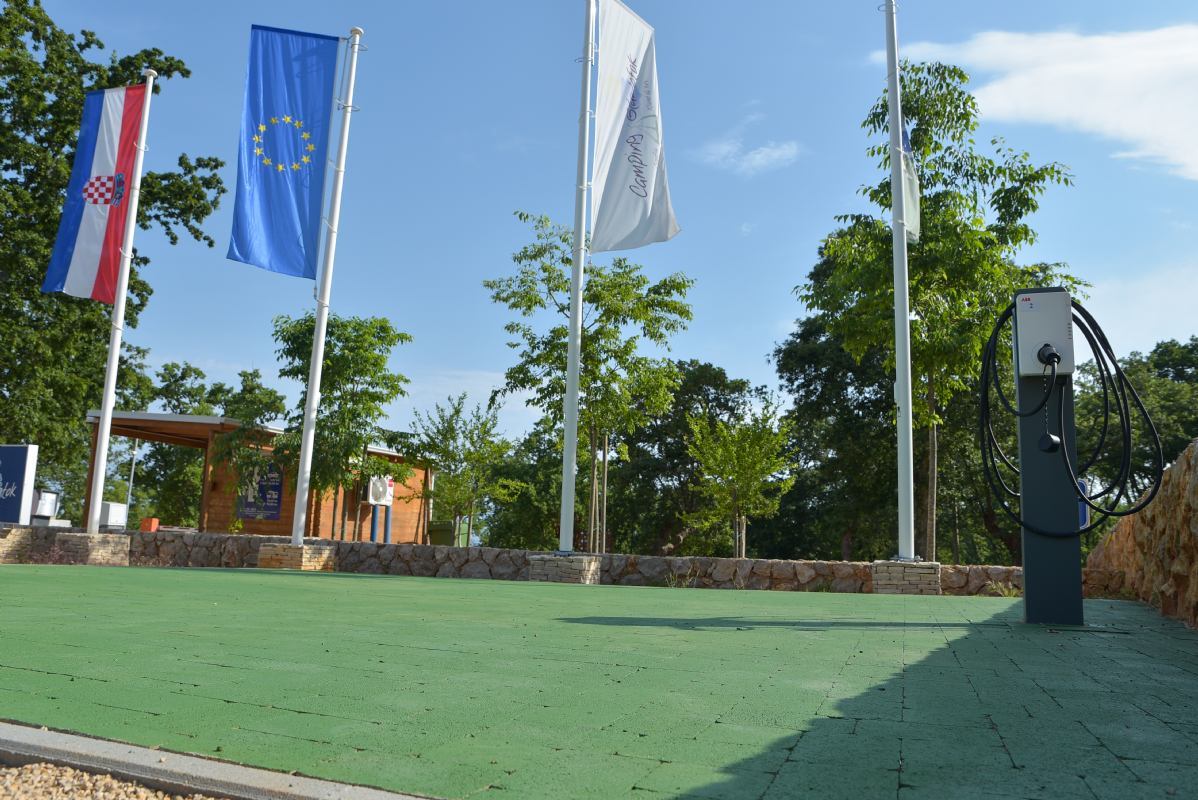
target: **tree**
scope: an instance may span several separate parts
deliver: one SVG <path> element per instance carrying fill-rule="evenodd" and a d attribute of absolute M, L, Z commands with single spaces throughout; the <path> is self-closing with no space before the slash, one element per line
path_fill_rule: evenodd
<path fill-rule="evenodd" d="M 468 415 L 465 410 L 466 393 L 447 399 L 447 405 L 436 404 L 430 413 L 416 412 L 412 445 L 414 454 L 436 474 L 435 485 L 421 493 L 433 501 L 441 518 L 453 519 L 455 533 L 464 519 L 467 526 L 467 542 L 474 533 L 475 521 L 481 507 L 496 501 L 507 501 L 518 489 L 518 484 L 499 476 L 498 469 L 511 447 L 509 443 L 497 435 L 498 415 L 495 409 L 476 406 Z"/>
<path fill-rule="evenodd" d="M 215 443 L 216 459 L 231 465 L 237 485 L 250 483 L 255 470 L 262 470 L 269 461 L 270 436 L 261 428 L 284 413 L 283 395 L 262 384 L 259 370 L 239 372 L 240 386 L 236 389 L 221 382 L 207 385 L 204 371 L 188 363 L 167 362 L 157 371 L 158 383 L 153 389 L 152 400 L 167 413 L 186 415 L 219 415 L 243 422 L 242 429 L 218 438 Z M 133 496 L 136 513 L 130 509 L 130 520 L 143 516 L 158 516 L 165 524 L 193 527 L 199 523 L 199 508 L 203 490 L 204 452 L 196 448 L 151 441 L 138 464 Z M 119 501 L 123 502 L 129 466 L 126 460 L 120 467 L 109 493 L 119 488 Z"/>
<path fill-rule="evenodd" d="M 542 417 L 497 467 L 497 477 L 518 489 L 490 510 L 483 536 L 484 545 L 495 547 L 534 550 L 551 550 L 557 548 L 561 484 L 561 465 L 562 455 L 560 434 L 549 417 Z"/>
<path fill-rule="evenodd" d="M 617 256 L 610 266 L 590 264 L 582 296 L 584 312 L 579 389 L 579 424 L 590 443 L 592 521 L 596 510 L 595 452 L 601 435 L 632 431 L 651 415 L 666 410 L 678 377 L 670 360 L 652 358 L 641 353 L 642 345 L 668 348 L 671 336 L 684 328 L 692 314 L 684 296 L 694 281 L 677 272 L 652 283 L 637 265 Z M 494 302 L 505 305 L 519 316 L 504 328 L 513 337 L 508 346 L 519 351 L 519 362 L 505 371 L 505 384 L 496 395 L 525 391 L 532 393 L 528 403 L 540 408 L 553 423 L 561 425 L 567 360 L 570 275 L 572 267 L 572 232 L 546 218 L 517 212 L 519 220 L 532 223 L 536 240 L 512 256 L 518 268 L 514 276 L 484 282 Z"/>
<path fill-rule="evenodd" d="M 388 432 L 380 426 L 386 406 L 405 394 L 406 377 L 388 367 L 394 347 L 412 340 L 408 334 L 399 331 L 385 318 L 342 317 L 330 314 L 327 328 L 309 488 L 318 497 L 333 489 L 350 490 L 365 475 L 390 475 L 400 483 L 408 477 L 410 469 L 386 460 L 368 456 L 367 447 L 385 438 Z M 280 377 L 302 381 L 303 388 L 297 403 L 287 420 L 287 430 L 273 441 L 277 457 L 289 466 L 294 477 L 298 462 L 315 324 L 313 311 L 298 318 L 279 316 L 274 319 L 274 337 L 279 346 L 277 353 L 281 362 Z"/>
<path fill-rule="evenodd" d="M 753 387 L 748 380 L 730 378 L 724 369 L 709 363 L 687 360 L 674 363 L 680 378 L 668 409 L 651 417 L 632 432 L 621 437 L 617 467 L 612 473 L 612 505 L 616 518 L 613 534 L 619 552 L 651 553 L 663 555 L 705 553 L 718 546 L 687 522 L 690 517 L 707 506 L 707 500 L 700 489 L 699 466 L 688 447 L 691 437 L 689 419 L 703 417 L 713 424 L 719 420 L 734 420 L 746 416 L 753 402 L 764 401 L 764 389 Z"/>
<path fill-rule="evenodd" d="M 814 314 L 799 321 L 795 329 L 772 354 L 783 390 L 793 399 L 787 418 L 791 423 L 791 451 L 798 454 L 796 483 L 784 498 L 778 517 L 753 528 L 755 540 L 770 557 L 840 558 L 847 561 L 859 556 L 888 558 L 893 555 L 896 496 L 892 385 L 885 366 L 886 353 L 880 345 L 869 349 L 857 360 L 848 353 L 839 337 L 831 333 L 825 314 Z M 832 265 L 822 261 L 811 273 L 811 282 L 824 281 Z"/>
<path fill-rule="evenodd" d="M 104 50 L 103 42 L 89 30 L 73 36 L 59 28 L 36 0 L 10 0 L 0 10 L 0 177 L 0 341 L 5 342 L 5 356 L 0 362 L 0 441 L 38 443 L 41 478 L 62 491 L 69 506 L 81 504 L 89 444 L 86 411 L 99 407 L 110 324 L 110 307 L 93 301 L 39 292 L 56 233 L 74 155 L 85 92 L 139 82 L 144 66 L 158 71 L 157 93 L 167 80 L 191 75 L 184 62 L 152 47 L 129 55 L 112 54 L 100 61 L 89 60 L 92 52 Z M 138 224 L 145 231 L 157 225 L 174 244 L 182 232 L 211 246 L 213 242 L 199 227 L 216 208 L 225 189 L 217 172 L 224 163 L 215 158 L 179 156 L 177 171 L 144 174 Z M 135 252 L 126 315 L 126 327 L 134 329 L 152 291 L 141 275 L 149 260 Z M 131 383 L 146 380 L 137 374 L 144 351 L 125 345 L 119 382 L 123 406 Z"/>
<path fill-rule="evenodd" d="M 1073 288 L 1078 284 L 1055 265 L 1019 266 L 1013 261 L 1020 249 L 1036 239 L 1027 221 L 1050 184 L 1071 184 L 1069 169 L 1058 163 L 1034 164 L 1027 153 L 1009 148 L 1001 138 L 991 139 L 992 155 L 984 154 L 973 141 L 979 118 L 976 100 L 967 90 L 968 75 L 950 64 L 904 65 L 902 76 L 903 107 L 921 186 L 922 240 L 909 248 L 909 291 L 911 311 L 911 355 L 915 421 L 927 431 L 924 498 L 926 556 L 936 557 L 937 434 L 945 406 L 971 387 L 991 324 L 1018 288 L 1063 283 Z M 884 347 L 887 368 L 894 369 L 891 228 L 884 219 L 866 214 L 849 214 L 838 219 L 844 226 L 828 236 L 821 249 L 821 260 L 828 262 L 827 279 L 800 286 L 799 295 L 809 306 L 827 315 L 827 326 L 854 358 L 861 359 L 871 348 Z M 879 144 L 867 149 L 886 176 L 860 192 L 882 211 L 890 210 L 889 145 Z M 868 112 L 862 126 L 873 136 L 888 132 L 888 105 L 884 94 Z"/>
<path fill-rule="evenodd" d="M 781 497 L 794 482 L 786 449 L 790 433 L 790 422 L 778 418 L 775 406 L 769 401 L 762 410 L 753 412 L 743 421 L 712 421 L 697 415 L 688 419 L 691 432 L 690 453 L 700 465 L 700 489 L 710 502 L 710 507 L 693 515 L 692 520 L 697 526 L 706 527 L 717 521 L 731 523 L 734 557 L 746 557 L 746 526 L 749 517 L 766 518 L 777 513 Z"/>
<path fill-rule="evenodd" d="M 1160 438 L 1165 464 L 1172 462 L 1198 435 L 1198 335 L 1184 344 L 1171 340 L 1158 343 L 1148 355 L 1134 352 L 1120 361 L 1121 368 L 1141 398 Z M 1088 456 L 1097 444 L 1104 412 L 1104 400 L 1094 361 L 1089 361 L 1080 366 L 1074 377 L 1076 398 L 1075 415 L 1077 421 L 1079 459 Z M 1132 473 L 1129 503 L 1147 489 L 1156 466 L 1155 448 L 1134 404 L 1131 408 L 1133 428 Z M 1107 444 L 1091 471 L 1091 476 L 1106 486 L 1117 476 L 1122 452 L 1120 446 L 1110 446 L 1116 437 L 1114 431 L 1108 435 Z M 1112 425 L 1114 425 L 1114 400 L 1112 396 Z"/>
<path fill-rule="evenodd" d="M 135 482 L 135 495 L 144 514 L 160 518 L 165 524 L 193 527 L 198 524 L 199 501 L 202 491 L 204 453 L 198 449 L 156 442 L 150 444 L 138 469 L 140 476 Z M 226 389 L 221 383 L 211 387 L 205 383 L 205 372 L 188 363 L 167 362 L 157 371 L 158 383 L 154 391 L 154 399 L 167 413 L 209 415 L 214 413 Z"/>

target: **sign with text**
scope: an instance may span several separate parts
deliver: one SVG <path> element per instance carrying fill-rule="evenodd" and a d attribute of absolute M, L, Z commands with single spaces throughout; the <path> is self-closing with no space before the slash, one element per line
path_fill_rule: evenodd
<path fill-rule="evenodd" d="M 0 445 L 0 523 L 14 523 L 20 525 L 28 525 L 30 521 L 38 449 L 37 445 Z"/>
<path fill-rule="evenodd" d="M 254 487 L 243 494 L 239 505 L 238 516 L 242 519 L 269 520 L 279 520 L 282 503 L 283 472 L 276 464 L 269 464 L 263 473 L 258 474 Z"/>

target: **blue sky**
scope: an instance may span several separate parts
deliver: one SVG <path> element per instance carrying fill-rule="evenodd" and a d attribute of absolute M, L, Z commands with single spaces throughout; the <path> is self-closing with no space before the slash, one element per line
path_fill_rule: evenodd
<path fill-rule="evenodd" d="M 511 215 L 517 209 L 572 219 L 583 2 L 579 0 L 300 3 L 271 1 L 143 4 L 123 0 L 43 0 L 54 19 L 67 30 L 91 29 L 122 54 L 151 45 L 187 61 L 193 78 L 167 81 L 153 105 L 146 168 L 168 169 L 180 152 L 221 157 L 232 188 L 250 24 L 254 23 L 343 35 L 355 24 L 365 29 L 346 180 L 332 304 L 337 314 L 386 316 L 415 339 L 397 351 L 392 365 L 412 379 L 410 395 L 391 408 L 391 423 L 405 428 L 413 413 L 462 390 L 483 401 L 515 356 L 505 345 L 506 311 L 492 304 L 480 282 L 510 273 L 512 252 L 528 239 L 528 230 Z M 877 177 L 859 121 L 884 87 L 884 21 L 876 0 L 819 3 L 788 0 L 631 0 L 631 7 L 655 27 L 666 147 L 673 202 L 683 230 L 674 240 L 627 253 L 654 277 L 681 269 L 694 278 L 694 322 L 674 343 L 672 356 L 712 361 L 736 376 L 774 386 L 768 355 L 804 311 L 790 290 L 803 280 L 836 214 L 867 209 L 856 190 Z M 998 134 L 1039 161 L 1060 160 L 1074 169 L 1076 187 L 1050 190 L 1033 223 L 1042 235 L 1025 260 L 1063 261 L 1094 286 L 1088 303 L 1121 353 L 1198 333 L 1191 302 L 1198 268 L 1194 247 L 1198 177 L 1198 8 L 1190 2 L 1123 3 L 1100 0 L 987 4 L 909 0 L 899 9 L 900 48 L 904 57 L 949 60 L 971 71 L 984 115 L 979 142 Z M 186 359 L 222 381 L 255 366 L 277 382 L 270 319 L 311 309 L 313 284 L 225 260 L 233 202 L 230 194 L 206 226 L 217 248 L 186 242 L 172 248 L 157 234 L 139 233 L 137 246 L 154 260 L 145 275 L 156 291 L 130 342 L 151 348 L 151 364 Z M 536 415 L 513 401 L 502 416 L 510 433 L 522 431 Z"/>

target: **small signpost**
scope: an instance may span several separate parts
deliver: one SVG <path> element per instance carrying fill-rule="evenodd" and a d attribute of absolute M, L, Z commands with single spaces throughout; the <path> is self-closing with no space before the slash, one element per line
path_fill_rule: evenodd
<path fill-rule="evenodd" d="M 38 452 L 38 445 L 0 445 L 0 523 L 14 523 L 21 526 L 29 526 L 33 500 L 34 482 Z"/>

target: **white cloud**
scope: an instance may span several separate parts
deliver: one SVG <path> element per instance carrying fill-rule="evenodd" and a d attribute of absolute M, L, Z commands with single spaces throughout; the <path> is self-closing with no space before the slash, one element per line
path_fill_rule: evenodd
<path fill-rule="evenodd" d="M 1184 341 L 1198 334 L 1198 318 L 1194 317 L 1192 296 L 1185 290 L 1192 285 L 1198 272 L 1198 263 L 1190 266 L 1165 267 L 1097 281 L 1082 302 L 1103 328 L 1111 344 L 1120 357 L 1132 351 L 1149 352 L 1157 342 L 1169 339 Z M 1084 341 L 1079 346 L 1079 358 L 1087 358 Z"/>
<path fill-rule="evenodd" d="M 958 44 L 919 42 L 905 46 L 903 56 L 914 61 L 937 60 L 961 65 L 984 78 L 974 89 L 982 112 L 988 120 L 1047 124 L 1105 137 L 1120 145 L 1112 156 L 1159 163 L 1186 179 L 1198 180 L 1198 151 L 1193 142 L 1198 122 L 1198 25 L 1176 25 L 1153 30 L 1087 35 L 1070 32 L 1036 33 L 984 32 Z"/>
<path fill-rule="evenodd" d="M 727 132 L 706 142 L 692 154 L 703 163 L 747 177 L 788 166 L 796 160 L 801 150 L 796 140 L 772 141 L 753 147 L 746 147 L 744 137 L 747 128 L 765 117 L 759 113 L 751 113 Z"/>
<path fill-rule="evenodd" d="M 757 227 L 756 223 L 743 222 L 739 227 L 739 232 L 742 237 L 746 237 L 752 234 L 752 233 Z"/>

